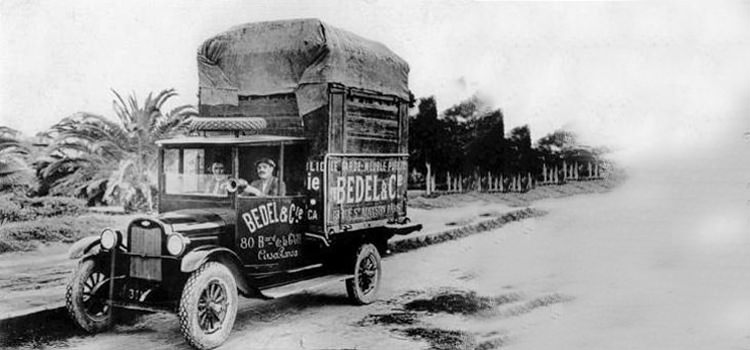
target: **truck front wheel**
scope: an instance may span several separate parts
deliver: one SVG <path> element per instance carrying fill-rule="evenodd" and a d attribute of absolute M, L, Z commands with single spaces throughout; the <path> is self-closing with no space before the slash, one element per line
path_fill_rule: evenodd
<path fill-rule="evenodd" d="M 350 279 L 346 280 L 346 288 L 349 299 L 356 304 L 361 305 L 372 303 L 375 299 L 380 285 L 381 273 L 381 258 L 374 244 L 366 243 L 359 246 L 356 252 L 354 266 L 354 277 Z"/>
<path fill-rule="evenodd" d="M 232 272 L 224 265 L 218 262 L 211 261 L 204 264 L 197 270 L 190 275 L 183 290 L 179 306 L 178 315 L 180 321 L 181 331 L 189 344 L 199 349 L 211 349 L 220 345 L 228 338 L 234 323 L 237 311 L 238 301 L 237 285 Z"/>
<path fill-rule="evenodd" d="M 109 280 L 104 268 L 97 265 L 93 259 L 88 259 L 80 262 L 66 288 L 66 308 L 70 316 L 79 327 L 90 333 L 94 333 L 102 331 L 108 327 L 111 315 L 109 311 L 109 305 L 107 301 L 109 286 Z"/>

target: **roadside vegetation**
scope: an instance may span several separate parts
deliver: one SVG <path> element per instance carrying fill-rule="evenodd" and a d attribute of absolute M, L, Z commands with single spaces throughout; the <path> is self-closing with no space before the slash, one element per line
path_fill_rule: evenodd
<path fill-rule="evenodd" d="M 104 228 L 122 221 L 117 216 L 98 214 L 89 211 L 90 206 L 118 206 L 130 213 L 146 213 L 155 211 L 157 151 L 156 141 L 184 132 L 189 117 L 198 114 L 193 106 L 183 105 L 164 111 L 165 103 L 177 94 L 173 88 L 150 94 L 141 103 L 134 94 L 125 98 L 115 91 L 113 101 L 114 118 L 81 112 L 62 119 L 47 130 L 32 137 L 26 137 L 15 130 L 0 125 L 0 253 L 32 250 L 43 244 L 56 242 L 69 243 L 87 235 L 98 234 Z"/>
<path fill-rule="evenodd" d="M 41 186 L 37 192 L 61 196 L 72 196 L 85 198 L 89 204 L 101 203 L 122 205 L 127 211 L 151 211 L 155 209 L 154 194 L 156 190 L 157 150 L 156 141 L 185 131 L 188 117 L 197 114 L 192 106 L 183 105 L 166 112 L 162 110 L 166 101 L 177 94 L 174 89 L 162 91 L 154 96 L 150 93 L 141 105 L 133 94 L 125 100 L 114 90 L 115 99 L 113 105 L 116 119 L 85 113 L 77 113 L 52 126 L 46 134 L 50 141 L 42 158 L 36 162 Z"/>
<path fill-rule="evenodd" d="M 58 242 L 63 243 L 71 243 L 82 237 L 99 233 L 104 227 L 115 227 L 116 223 L 120 221 L 117 216 L 89 213 L 84 200 L 70 197 L 30 197 L 6 194 L 0 197 L 0 217 L 2 221 L 0 225 L 0 253 L 16 251 L 27 251 L 36 249 L 39 245 Z"/>
<path fill-rule="evenodd" d="M 174 89 L 165 89 L 140 101 L 134 94 L 124 97 L 113 90 L 113 117 L 81 112 L 63 118 L 45 131 L 30 137 L 8 127 L 0 126 L 0 253 L 33 250 L 43 244 L 56 242 L 69 243 L 113 225 L 122 217 L 98 214 L 89 211 L 91 206 L 117 206 L 129 214 L 152 213 L 157 208 L 156 183 L 158 148 L 155 141 L 188 132 L 188 118 L 198 114 L 195 107 L 186 104 L 165 111 L 165 104 L 177 94 Z M 434 97 L 420 98 L 415 113 L 410 119 L 410 188 L 426 190 L 426 195 L 410 196 L 410 206 L 425 209 L 442 207 L 479 198 L 508 202 L 521 207 L 536 199 L 605 190 L 617 183 L 610 178 L 590 183 L 567 183 L 560 181 L 551 186 L 531 188 L 530 184 L 540 178 L 543 167 L 574 162 L 605 164 L 606 147 L 594 148 L 578 144 L 572 131 L 560 130 L 545 136 L 532 145 L 529 126 L 516 127 L 506 134 L 503 113 L 478 97 L 474 96 L 438 113 Z M 503 181 L 510 181 L 512 174 L 534 174 L 505 187 L 504 191 L 481 192 L 498 184 L 498 179 L 479 179 L 478 174 L 507 175 Z M 442 183 L 450 181 L 455 193 L 458 185 L 461 193 L 438 196 L 435 180 Z"/>

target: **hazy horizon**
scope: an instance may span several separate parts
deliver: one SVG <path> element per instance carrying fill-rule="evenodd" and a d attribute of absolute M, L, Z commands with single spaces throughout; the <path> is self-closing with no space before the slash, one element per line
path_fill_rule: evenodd
<path fill-rule="evenodd" d="M 332 25 L 381 42 L 411 63 L 410 87 L 417 98 L 435 95 L 440 111 L 477 93 L 490 99 L 494 107 L 504 110 L 506 130 L 528 123 L 533 140 L 562 127 L 578 132 L 584 144 L 610 146 L 625 163 L 658 156 L 683 157 L 739 148 L 741 160 L 749 160 L 742 134 L 750 129 L 750 78 L 745 64 L 750 60 L 750 8 L 747 3 L 694 4 L 629 2 L 603 3 L 523 3 L 454 1 L 442 2 L 339 1 L 224 2 L 212 3 L 194 1 L 126 2 L 74 1 L 67 2 L 2 0 L 0 6 L 0 124 L 16 128 L 29 135 L 42 131 L 60 119 L 80 111 L 113 117 L 111 87 L 124 95 L 134 91 L 142 101 L 149 92 L 174 87 L 180 95 L 170 105 L 197 104 L 196 48 L 204 39 L 242 23 L 288 18 L 316 17 Z"/>

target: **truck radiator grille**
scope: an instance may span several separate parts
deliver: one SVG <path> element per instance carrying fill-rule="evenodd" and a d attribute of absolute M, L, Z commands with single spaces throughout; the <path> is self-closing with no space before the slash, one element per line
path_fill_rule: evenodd
<path fill-rule="evenodd" d="M 129 236 L 130 240 L 130 252 L 137 255 L 131 255 L 130 262 L 130 276 L 133 277 L 160 281 L 162 278 L 162 266 L 160 257 L 162 250 L 162 233 L 160 227 L 145 228 L 133 225 L 130 230 Z"/>

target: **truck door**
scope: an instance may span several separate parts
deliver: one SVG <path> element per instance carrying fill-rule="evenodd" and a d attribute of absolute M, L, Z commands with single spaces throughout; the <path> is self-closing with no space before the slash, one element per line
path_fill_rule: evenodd
<path fill-rule="evenodd" d="M 235 241 L 236 250 L 246 266 L 253 268 L 257 271 L 270 271 L 283 270 L 304 264 L 306 259 L 303 248 L 304 232 L 307 226 L 305 215 L 306 197 L 303 193 L 304 183 L 305 149 L 303 144 L 279 144 L 271 145 L 240 147 L 238 151 L 238 175 L 256 189 L 262 189 L 264 193 L 254 193 L 247 191 L 236 196 L 237 218 Z M 270 163 L 274 185 L 263 181 L 263 172 L 268 171 Z"/>
<path fill-rule="evenodd" d="M 300 265 L 304 259 L 303 249 L 303 230 L 306 225 L 304 221 L 304 209 L 305 201 L 303 196 L 248 197 L 240 195 L 237 199 L 238 212 L 236 242 L 236 249 L 245 265 L 251 265 L 259 269 L 285 269 Z"/>

